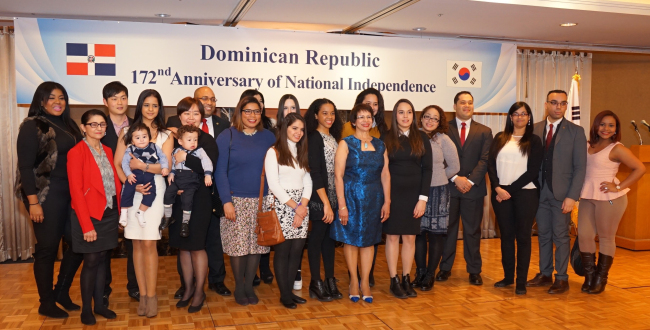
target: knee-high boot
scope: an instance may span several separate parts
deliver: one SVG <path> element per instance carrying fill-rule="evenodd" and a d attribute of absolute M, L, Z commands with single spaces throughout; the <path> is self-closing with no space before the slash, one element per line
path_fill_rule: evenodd
<path fill-rule="evenodd" d="M 591 294 L 598 294 L 604 291 L 606 284 L 607 284 L 608 274 L 613 262 L 613 257 L 609 256 L 599 253 L 597 271 L 592 283 L 590 287 L 588 292 Z"/>
<path fill-rule="evenodd" d="M 595 261 L 595 257 L 596 259 L 595 253 L 590 253 L 580 252 L 582 262 L 585 272 L 585 280 L 582 286 L 581 291 L 588 292 L 591 285 L 592 285 L 593 281 L 596 272 Z"/>

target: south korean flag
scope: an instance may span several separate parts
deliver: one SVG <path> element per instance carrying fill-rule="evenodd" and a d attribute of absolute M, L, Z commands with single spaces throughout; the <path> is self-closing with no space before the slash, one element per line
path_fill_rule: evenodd
<path fill-rule="evenodd" d="M 466 61 L 453 61 L 447 60 L 447 87 L 472 88 L 481 88 L 481 76 L 482 62 Z"/>

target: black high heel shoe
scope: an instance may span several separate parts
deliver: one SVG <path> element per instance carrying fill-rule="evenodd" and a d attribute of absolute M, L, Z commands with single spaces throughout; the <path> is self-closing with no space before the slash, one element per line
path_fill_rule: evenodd
<path fill-rule="evenodd" d="M 206 298 L 205 293 L 204 296 L 200 304 L 196 306 L 194 306 L 190 305 L 188 309 L 188 313 L 194 313 L 199 312 L 202 308 Z"/>
<path fill-rule="evenodd" d="M 188 306 L 193 297 L 194 293 L 194 291 L 187 300 L 182 300 L 182 298 L 177 302 L 176 307 L 179 308 L 184 308 Z"/>

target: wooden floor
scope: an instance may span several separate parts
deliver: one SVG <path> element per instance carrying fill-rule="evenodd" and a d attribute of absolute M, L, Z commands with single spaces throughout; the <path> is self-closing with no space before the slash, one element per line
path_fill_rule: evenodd
<path fill-rule="evenodd" d="M 500 261 L 500 244 L 498 239 L 488 239 L 481 242 L 484 285 L 479 287 L 468 284 L 460 241 L 452 277 L 448 282 L 437 282 L 433 290 L 427 293 L 418 292 L 418 297 L 403 300 L 392 298 L 388 291 L 388 277 L 383 247 L 379 251 L 375 275 L 378 282 L 373 291 L 375 303 L 352 303 L 347 298 L 324 304 L 313 299 L 293 310 L 286 309 L 279 304 L 279 293 L 275 280 L 272 285 L 262 284 L 256 290 L 261 301 L 257 306 L 238 306 L 232 297 L 222 297 L 213 292 L 208 293 L 207 302 L 201 312 L 191 315 L 184 309 L 176 309 L 173 295 L 179 283 L 175 257 L 161 257 L 158 288 L 159 312 L 157 317 L 150 319 L 136 315 L 137 303 L 129 298 L 126 291 L 125 259 L 113 259 L 114 280 L 110 306 L 119 317 L 109 321 L 98 315 L 97 325 L 87 328 L 134 329 L 180 329 L 203 328 L 260 329 L 400 329 L 404 328 L 425 329 L 650 329 L 650 252 L 634 252 L 618 249 L 606 291 L 600 295 L 590 295 L 579 292 L 582 279 L 570 271 L 570 292 L 562 295 L 549 295 L 544 288 L 530 288 L 525 296 L 514 296 L 514 288 L 498 289 L 492 285 L 503 277 Z M 38 297 L 32 272 L 32 264 L 0 264 L 0 329 L 73 329 L 85 327 L 80 321 L 80 312 L 73 312 L 67 320 L 48 319 L 37 314 Z M 341 249 L 337 249 L 337 261 L 336 276 L 341 279 L 339 287 L 346 296 L 347 276 Z M 309 275 L 306 255 L 303 264 L 304 289 L 295 293 L 307 299 Z M 538 271 L 537 239 L 533 237 L 533 254 L 529 279 Z M 80 304 L 78 273 L 71 294 L 73 301 Z M 225 284 L 233 290 L 234 284 L 227 264 L 228 276 Z"/>

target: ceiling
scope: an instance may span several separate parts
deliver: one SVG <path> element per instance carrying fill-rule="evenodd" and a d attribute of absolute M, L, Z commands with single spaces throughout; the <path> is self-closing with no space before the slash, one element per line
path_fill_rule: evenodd
<path fill-rule="evenodd" d="M 360 33 L 387 35 L 394 34 L 415 37 L 440 37 L 490 39 L 513 41 L 519 44 L 551 45 L 560 49 L 565 46 L 580 47 L 586 50 L 597 48 L 604 50 L 650 52 L 650 1 L 642 0 L 420 0 L 402 9 L 375 21 L 361 29 Z M 110 6 L 97 0 L 0 0 L 0 20 L 10 20 L 14 17 L 36 17 L 151 22 L 178 23 L 186 22 L 204 25 L 222 25 L 240 1 L 230 0 L 110 0 Z M 236 28 L 255 28 L 320 31 L 324 32 L 339 31 L 397 2 L 396 0 L 256 0 L 238 24 Z M 565 22 L 579 23 L 574 27 L 560 27 Z M 169 18 L 154 17 L 160 13 L 171 14 Z M 414 31 L 414 27 L 425 27 L 423 32 Z"/>

